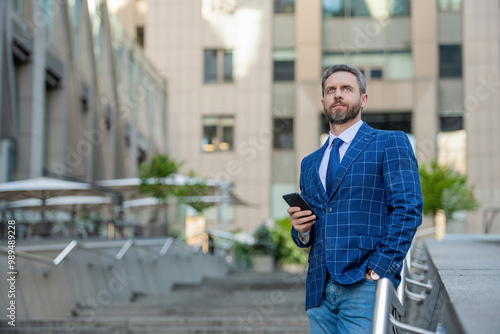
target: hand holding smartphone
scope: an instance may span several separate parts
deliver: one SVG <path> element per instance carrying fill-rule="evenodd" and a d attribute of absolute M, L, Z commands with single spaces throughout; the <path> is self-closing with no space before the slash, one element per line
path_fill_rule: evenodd
<path fill-rule="evenodd" d="M 309 210 L 313 213 L 310 215 L 316 215 L 314 212 L 303 198 L 297 193 L 289 193 L 291 194 L 287 194 L 283 195 L 284 200 L 288 203 L 290 207 L 300 207 L 302 211 Z"/>

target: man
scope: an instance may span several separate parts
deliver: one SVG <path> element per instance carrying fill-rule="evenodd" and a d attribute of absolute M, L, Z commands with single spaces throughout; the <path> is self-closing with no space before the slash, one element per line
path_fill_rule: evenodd
<path fill-rule="evenodd" d="M 366 83 L 362 73 L 356 68 L 345 65 L 334 65 L 324 73 L 322 81 L 322 105 L 330 125 L 329 138 L 321 148 L 303 159 L 301 166 L 300 183 L 301 194 L 317 216 L 307 210 L 303 211 L 298 207 L 292 207 L 287 210 L 290 216 L 293 240 L 300 247 L 311 247 L 310 251 L 306 290 L 306 307 L 311 333 L 370 333 L 376 282 L 381 277 L 388 277 L 396 287 L 399 283 L 402 264 L 417 228 L 420 224 L 423 204 L 418 172 L 417 162 L 407 137 L 403 132 L 375 130 L 361 120 L 362 109 L 367 105 Z"/>

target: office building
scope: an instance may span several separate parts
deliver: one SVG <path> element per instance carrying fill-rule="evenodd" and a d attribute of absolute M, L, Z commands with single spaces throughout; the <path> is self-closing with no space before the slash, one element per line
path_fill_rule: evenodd
<path fill-rule="evenodd" d="M 25 179 L 44 175 L 92 182 L 99 180 L 137 177 L 139 164 L 154 154 L 166 152 L 166 83 L 146 56 L 134 38 L 129 37 L 117 19 L 109 14 L 105 1 L 97 0 L 42 1 L 10 0 L 1 2 L 1 40 L 0 47 L 2 112 L 1 117 L 0 182 Z"/>

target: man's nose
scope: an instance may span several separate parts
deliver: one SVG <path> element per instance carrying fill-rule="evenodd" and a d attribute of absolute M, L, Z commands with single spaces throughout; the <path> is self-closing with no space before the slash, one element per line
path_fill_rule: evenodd
<path fill-rule="evenodd" d="M 343 97 L 342 93 L 340 89 L 336 89 L 338 90 L 335 90 L 334 94 L 334 98 L 337 100 L 338 99 L 342 99 Z"/>

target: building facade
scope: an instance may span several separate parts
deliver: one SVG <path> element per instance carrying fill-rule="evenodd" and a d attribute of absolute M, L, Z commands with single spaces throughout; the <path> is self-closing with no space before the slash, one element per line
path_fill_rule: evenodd
<path fill-rule="evenodd" d="M 235 193 L 251 205 L 234 207 L 228 230 L 252 232 L 263 220 L 286 217 L 286 204 L 281 197 L 284 193 L 297 191 L 300 160 L 323 143 L 328 132 L 328 124 L 322 113 L 320 81 L 324 70 L 335 63 L 347 63 L 359 67 L 366 76 L 369 99 L 362 118 L 375 128 L 402 130 L 408 134 L 420 163 L 437 160 L 467 174 L 482 207 L 476 212 L 458 217 L 454 227 L 457 232 L 483 232 L 486 221 L 492 220 L 500 205 L 500 170 L 497 163 L 500 158 L 500 104 L 498 91 L 500 87 L 500 38 L 498 2 L 490 0 L 382 0 L 108 0 L 108 7 L 123 22 L 127 32 L 135 38 L 167 81 L 168 101 L 165 137 L 166 150 L 177 160 L 183 160 L 187 169 L 194 169 L 199 175 L 216 180 L 230 180 Z M 500 222 L 493 222 L 492 232 L 500 232 Z M 217 229 L 217 219 L 208 219 L 214 223 Z"/>
<path fill-rule="evenodd" d="M 147 58 L 134 38 L 130 38 L 116 18 L 109 14 L 106 1 L 96 0 L 10 0 L 0 2 L 1 41 L 0 45 L 1 85 L 0 182 L 25 179 L 41 176 L 52 176 L 90 182 L 99 180 L 132 177 L 137 177 L 139 164 L 154 154 L 166 152 L 166 82 Z"/>

